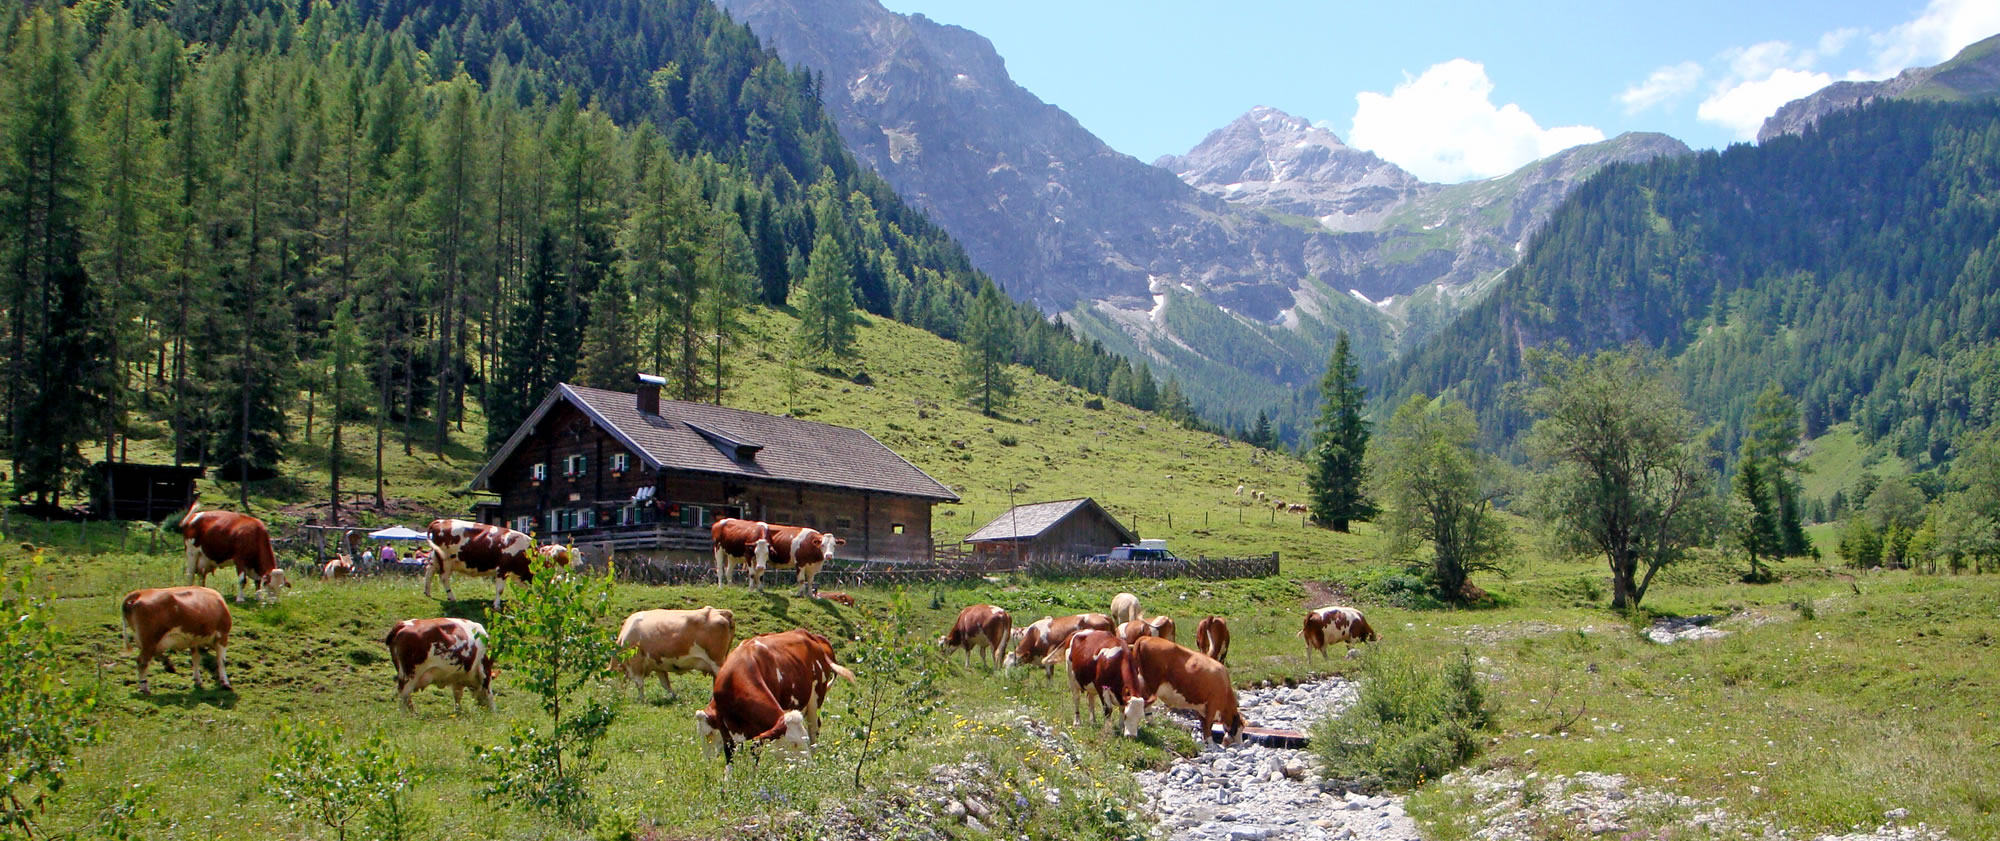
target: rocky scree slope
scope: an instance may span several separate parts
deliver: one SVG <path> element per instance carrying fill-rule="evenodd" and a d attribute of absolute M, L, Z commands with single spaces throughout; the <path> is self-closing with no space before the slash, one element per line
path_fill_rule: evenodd
<path fill-rule="evenodd" d="M 1936 66 L 1906 69 L 1893 78 L 1877 81 L 1844 81 L 1831 84 L 1807 96 L 1788 102 L 1764 122 L 1756 136 L 1758 143 L 1789 134 L 1801 134 L 1829 113 L 1861 106 L 1879 99 L 1933 99 L 1951 101 L 2000 95 L 2000 35 L 1995 35 L 1966 47 L 1950 60 Z"/>

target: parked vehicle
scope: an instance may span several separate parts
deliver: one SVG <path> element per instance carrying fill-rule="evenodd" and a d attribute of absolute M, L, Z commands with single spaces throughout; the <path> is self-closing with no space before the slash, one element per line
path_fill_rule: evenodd
<path fill-rule="evenodd" d="M 1177 557 L 1166 548 L 1166 541 L 1162 539 L 1142 539 L 1138 545 L 1129 544 L 1119 546 L 1106 553 L 1091 557 L 1095 561 L 1179 561 Z"/>

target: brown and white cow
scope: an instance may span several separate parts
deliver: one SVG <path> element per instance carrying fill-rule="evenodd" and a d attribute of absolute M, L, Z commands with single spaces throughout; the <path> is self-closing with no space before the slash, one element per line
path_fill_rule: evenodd
<path fill-rule="evenodd" d="M 207 577 L 224 565 L 233 565 L 238 572 L 237 602 L 243 602 L 246 583 L 254 581 L 260 589 L 260 598 L 267 596 L 275 601 L 280 595 L 280 589 L 291 587 L 285 572 L 277 565 L 268 530 L 264 522 L 256 517 L 235 512 L 197 510 L 199 497 L 197 492 L 191 496 L 189 507 L 180 524 L 186 550 L 188 585 L 205 585 Z"/>
<path fill-rule="evenodd" d="M 322 569 L 322 579 L 346 578 L 352 574 L 354 569 L 352 562 L 347 555 L 337 555 L 326 563 Z"/>
<path fill-rule="evenodd" d="M 752 589 L 761 589 L 764 568 L 782 569 L 793 568 L 797 570 L 799 584 L 798 595 L 805 596 L 817 589 L 813 580 L 824 564 L 833 559 L 836 547 L 847 543 L 833 534 L 805 527 L 772 525 L 769 534 L 770 549 L 766 563 L 755 567 L 750 572 Z"/>
<path fill-rule="evenodd" d="M 1012 634 L 1012 616 L 1004 609 L 989 603 L 965 607 L 958 616 L 953 627 L 938 639 L 939 648 L 944 651 L 963 648 L 967 666 L 971 667 L 973 650 L 979 647 L 983 661 L 989 659 L 997 665 L 1001 657 L 1000 650 Z"/>
<path fill-rule="evenodd" d="M 1162 615 L 1147 619 L 1137 619 L 1122 623 L 1118 626 L 1116 633 L 1119 638 L 1128 644 L 1143 636 L 1160 637 L 1171 641 L 1176 640 L 1176 632 L 1174 624 L 1170 617 Z"/>
<path fill-rule="evenodd" d="M 433 580 L 442 578 L 447 600 L 455 600 L 451 584 L 451 575 L 455 572 L 478 578 L 492 577 L 496 584 L 493 608 L 499 610 L 507 576 L 512 576 L 524 584 L 529 583 L 534 575 L 531 566 L 533 542 L 529 535 L 504 527 L 457 519 L 437 519 L 428 525 L 429 543 L 433 550 L 425 573 L 424 596 L 431 597 Z"/>
<path fill-rule="evenodd" d="M 1061 647 L 1072 634 L 1083 629 L 1111 632 L 1115 627 L 1110 617 L 1099 613 L 1087 613 L 1057 618 L 1045 616 L 1030 625 L 1022 632 L 1015 651 L 1007 655 L 1003 662 L 1003 668 L 1010 669 L 1017 665 L 1041 662 L 1051 652 Z M 1044 675 L 1052 677 L 1054 664 L 1048 664 Z"/>
<path fill-rule="evenodd" d="M 715 678 L 710 705 L 695 713 L 697 737 L 702 741 L 705 755 L 712 756 L 719 750 L 730 763 L 737 741 L 774 741 L 786 748 L 808 751 L 820 728 L 819 711 L 834 676 L 853 682 L 854 674 L 836 662 L 830 641 L 818 634 L 801 629 L 752 637 L 741 642 L 730 653 Z"/>
<path fill-rule="evenodd" d="M 732 518 L 715 520 L 711 527 L 712 547 L 718 586 L 724 586 L 734 578 L 737 566 L 746 566 L 752 570 L 761 572 L 769 563 L 771 526 L 763 522 Z"/>
<path fill-rule="evenodd" d="M 1196 629 L 1197 650 L 1226 665 L 1226 659 L 1230 644 L 1230 634 L 1226 619 L 1218 616 L 1207 616 L 1199 622 Z"/>
<path fill-rule="evenodd" d="M 551 565 L 569 567 L 581 562 L 581 552 L 572 545 L 562 544 L 546 544 L 537 547 L 537 554 L 545 565 Z"/>
<path fill-rule="evenodd" d="M 150 694 L 148 671 L 152 659 L 159 658 L 169 674 L 176 671 L 166 653 L 182 650 L 191 651 L 191 673 L 195 690 L 201 689 L 200 651 L 207 648 L 215 653 L 215 679 L 221 689 L 230 690 L 224 660 L 233 619 L 228 606 L 217 591 L 205 586 L 139 589 L 127 595 L 122 604 L 122 640 L 127 651 L 137 642 L 139 693 Z"/>
<path fill-rule="evenodd" d="M 384 637 L 396 674 L 397 691 L 404 710 L 414 713 L 413 693 L 430 685 L 449 686 L 453 691 L 455 705 L 462 707 L 463 690 L 471 687 L 477 700 L 490 711 L 495 709 L 491 685 L 495 670 L 486 642 L 487 631 L 479 622 L 456 618 L 400 620 Z"/>
<path fill-rule="evenodd" d="M 1110 615 L 1114 622 L 1121 623 L 1141 619 L 1141 605 L 1137 596 L 1128 592 L 1121 592 L 1113 597 L 1110 609 Z"/>
<path fill-rule="evenodd" d="M 1101 631 L 1086 629 L 1073 634 L 1063 646 L 1045 657 L 1043 663 L 1066 662 L 1073 702 L 1073 723 L 1080 724 L 1080 701 L 1086 695 L 1093 696 L 1094 709 L 1109 728 L 1114 725 L 1121 727 L 1128 737 L 1136 737 L 1146 701 L 1141 695 L 1132 649 L 1115 635 Z"/>
<path fill-rule="evenodd" d="M 1224 727 L 1223 744 L 1233 744 L 1240 740 L 1245 721 L 1239 710 L 1238 700 L 1226 667 L 1204 654 L 1163 639 L 1145 636 L 1132 645 L 1140 685 L 1139 694 L 1150 702 L 1156 699 L 1171 708 L 1194 710 L 1200 715 L 1203 740 L 1214 738 L 1213 726 L 1219 723 Z M 1136 726 L 1127 721 L 1127 735 L 1136 735 Z"/>
<path fill-rule="evenodd" d="M 1324 650 L 1327 645 L 1338 643 L 1349 643 L 1374 641 L 1380 638 L 1359 611 L 1351 607 L 1331 606 L 1310 611 L 1306 614 L 1300 635 L 1306 642 L 1308 659 L 1315 650 L 1324 656 L 1329 657 Z"/>
<path fill-rule="evenodd" d="M 718 673 L 734 641 L 735 629 L 732 610 L 704 606 L 696 610 L 678 610 L 660 609 L 635 612 L 626 618 L 617 636 L 617 645 L 625 655 L 621 669 L 634 686 L 640 700 L 644 701 L 644 683 L 647 676 L 656 674 L 670 700 L 678 697 L 670 681 L 670 674 L 696 671 L 712 676 Z"/>

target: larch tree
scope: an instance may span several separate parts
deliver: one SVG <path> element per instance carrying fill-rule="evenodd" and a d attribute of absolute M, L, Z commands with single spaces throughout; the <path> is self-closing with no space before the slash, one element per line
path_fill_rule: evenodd
<path fill-rule="evenodd" d="M 824 367 L 851 356 L 859 317 L 855 308 L 852 270 L 846 259 L 846 251 L 836 240 L 831 231 L 823 229 L 816 235 L 803 281 L 796 292 L 799 321 L 796 340 L 802 355 L 814 365 Z"/>
<path fill-rule="evenodd" d="M 1012 375 L 1007 367 L 1013 360 L 1016 337 L 1011 315 L 997 288 L 989 282 L 981 285 L 967 320 L 959 348 L 960 367 L 963 377 L 958 385 L 961 396 L 974 402 L 984 416 L 993 417 L 1006 405 L 1015 390 Z"/>

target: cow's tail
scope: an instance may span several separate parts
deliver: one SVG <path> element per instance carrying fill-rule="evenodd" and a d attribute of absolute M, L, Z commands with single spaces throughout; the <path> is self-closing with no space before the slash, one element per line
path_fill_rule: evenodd
<path fill-rule="evenodd" d="M 852 683 L 856 681 L 856 675 L 849 669 L 836 662 L 829 661 L 829 664 L 834 674 Z"/>
<path fill-rule="evenodd" d="M 1041 659 L 1040 664 L 1047 666 L 1052 666 L 1058 663 L 1067 661 L 1070 649 L 1077 634 L 1073 634 L 1062 645 L 1057 647 Z"/>

